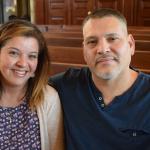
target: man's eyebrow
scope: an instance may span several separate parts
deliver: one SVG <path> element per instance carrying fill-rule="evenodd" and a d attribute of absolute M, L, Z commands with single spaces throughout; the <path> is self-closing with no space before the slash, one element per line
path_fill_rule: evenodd
<path fill-rule="evenodd" d="M 98 38 L 95 36 L 88 36 L 90 37 L 86 37 L 84 41 L 86 41 L 94 39 L 94 40 Z"/>
<path fill-rule="evenodd" d="M 116 36 L 115 37 L 120 35 L 116 34 L 118 33 L 107 33 L 106 32 L 105 37 L 109 37 L 114 36 L 112 37 Z"/>

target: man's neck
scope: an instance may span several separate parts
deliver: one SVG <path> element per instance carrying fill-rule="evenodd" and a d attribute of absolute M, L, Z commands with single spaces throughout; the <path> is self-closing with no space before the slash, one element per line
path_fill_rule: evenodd
<path fill-rule="evenodd" d="M 123 75 L 120 76 L 114 79 L 110 80 L 104 80 L 97 78 L 93 78 L 93 81 L 95 85 L 101 92 L 102 93 L 105 105 L 107 105 L 113 101 L 113 99 L 117 96 L 121 95 L 122 94 L 126 91 L 132 86 L 136 79 L 138 75 L 138 73 L 132 70 L 130 70 L 127 74 Z"/>

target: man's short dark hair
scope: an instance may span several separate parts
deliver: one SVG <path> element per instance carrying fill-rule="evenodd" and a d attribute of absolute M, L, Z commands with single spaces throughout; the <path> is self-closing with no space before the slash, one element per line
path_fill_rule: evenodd
<path fill-rule="evenodd" d="M 83 20 L 83 27 L 84 25 L 88 20 L 93 19 L 107 17 L 111 17 L 109 16 L 115 17 L 119 20 L 126 26 L 127 26 L 127 22 L 126 19 L 123 14 L 122 14 L 118 11 L 114 9 L 106 8 L 101 8 L 97 9 L 91 12 L 88 12 L 88 16 Z"/>

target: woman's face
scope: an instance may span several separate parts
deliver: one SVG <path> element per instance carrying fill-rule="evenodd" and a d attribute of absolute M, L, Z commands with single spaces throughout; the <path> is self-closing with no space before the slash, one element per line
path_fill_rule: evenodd
<path fill-rule="evenodd" d="M 22 87 L 26 85 L 29 78 L 34 77 L 34 74 L 37 67 L 38 62 L 38 58 L 39 48 L 38 43 L 36 39 L 31 37 L 17 36 L 19 37 L 15 37 L 7 41 L 5 45 L 1 48 L 0 53 L 0 65 L 1 81 L 3 85 L 14 86 L 18 86 Z"/>

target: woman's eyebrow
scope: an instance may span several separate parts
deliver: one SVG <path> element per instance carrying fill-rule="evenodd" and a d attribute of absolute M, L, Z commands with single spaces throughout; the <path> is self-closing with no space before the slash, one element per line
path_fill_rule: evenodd
<path fill-rule="evenodd" d="M 13 49 L 19 51 L 19 49 L 15 47 L 8 47 L 8 49 Z"/>

